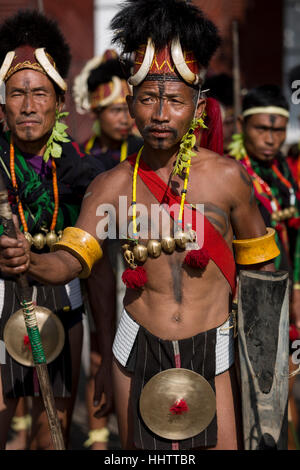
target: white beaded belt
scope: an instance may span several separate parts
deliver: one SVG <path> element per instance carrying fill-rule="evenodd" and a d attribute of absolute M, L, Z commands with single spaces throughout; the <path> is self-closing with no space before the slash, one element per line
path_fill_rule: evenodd
<path fill-rule="evenodd" d="M 137 322 L 132 319 L 124 308 L 121 317 L 114 341 L 113 346 L 113 355 L 124 368 L 127 364 L 128 360 L 136 339 L 140 326 Z M 234 331 L 231 318 L 222 325 L 216 329 L 216 368 L 215 375 L 220 375 L 231 367 L 234 362 L 235 353 L 234 348 Z"/>

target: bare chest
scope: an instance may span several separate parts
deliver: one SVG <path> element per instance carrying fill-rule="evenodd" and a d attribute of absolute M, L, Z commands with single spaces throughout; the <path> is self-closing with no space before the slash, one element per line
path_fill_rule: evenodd
<path fill-rule="evenodd" d="M 180 205 L 184 181 L 177 176 L 169 179 L 168 186 L 177 197 L 177 201 L 174 207 L 174 201 L 168 205 L 162 205 L 142 180 L 138 178 L 136 192 L 136 198 L 133 197 L 132 188 L 132 181 L 128 181 L 128 186 L 126 192 L 119 196 L 119 201 L 117 215 L 117 220 L 119 227 L 120 239 L 124 239 L 127 230 L 128 236 L 133 235 L 134 227 L 134 223 L 133 219 L 135 218 L 139 236 L 142 239 L 155 239 L 171 235 L 178 229 L 178 219 L 180 212 Z M 186 197 L 186 202 L 202 213 L 222 235 L 226 239 L 231 238 L 230 210 L 230 206 L 226 200 L 218 189 L 218 185 L 203 175 L 192 175 L 189 181 Z M 169 211 L 172 205 L 173 210 Z M 185 209 L 186 214 L 189 212 Z"/>

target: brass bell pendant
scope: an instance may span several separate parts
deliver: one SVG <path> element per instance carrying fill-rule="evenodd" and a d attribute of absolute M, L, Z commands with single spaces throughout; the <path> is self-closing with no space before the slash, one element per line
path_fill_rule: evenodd
<path fill-rule="evenodd" d="M 162 239 L 161 243 L 162 249 L 165 253 L 170 254 L 171 254 L 175 251 L 176 245 L 175 239 L 171 237 L 167 237 L 163 239 Z"/>
<path fill-rule="evenodd" d="M 289 216 L 289 209 L 284 209 L 282 212 L 282 219 L 284 220 L 288 218 Z"/>
<path fill-rule="evenodd" d="M 63 232 L 61 229 L 59 232 L 58 230 L 57 238 L 57 242 L 59 242 L 62 238 Z"/>
<path fill-rule="evenodd" d="M 187 224 L 187 228 L 188 232 L 187 234 L 189 238 L 189 241 L 192 243 L 196 243 L 197 241 L 197 236 L 196 232 L 192 229 L 192 225 L 191 224 Z"/>
<path fill-rule="evenodd" d="M 272 220 L 273 221 L 278 222 L 279 220 L 278 212 L 277 211 L 273 213 L 272 214 L 271 218 Z"/>
<path fill-rule="evenodd" d="M 46 238 L 46 243 L 49 248 L 51 248 L 57 241 L 57 236 L 55 232 L 53 231 L 51 231 L 47 233 Z"/>
<path fill-rule="evenodd" d="M 136 261 L 143 263 L 145 263 L 148 257 L 148 254 L 147 247 L 141 244 L 138 244 L 134 246 L 133 250 L 133 254 Z"/>
<path fill-rule="evenodd" d="M 161 254 L 161 251 L 162 247 L 160 242 L 156 240 L 149 240 L 147 245 L 148 255 L 154 258 L 158 258 Z"/>
<path fill-rule="evenodd" d="M 183 249 L 187 248 L 186 247 L 186 245 L 189 240 L 189 235 L 182 231 L 177 231 L 175 235 L 175 242 L 178 248 Z"/>
<path fill-rule="evenodd" d="M 130 245 L 126 244 L 122 246 L 122 247 L 124 251 L 124 258 L 125 260 L 132 269 L 134 269 L 138 266 L 135 263 L 135 261 L 133 253 L 130 249 Z"/>
<path fill-rule="evenodd" d="M 43 249 L 46 243 L 46 240 L 43 234 L 41 233 L 37 233 L 39 234 L 34 235 L 33 240 L 33 244 L 36 249 L 41 250 Z"/>
<path fill-rule="evenodd" d="M 283 211 L 281 210 L 277 212 L 278 218 L 280 222 L 283 218 Z"/>
<path fill-rule="evenodd" d="M 33 243 L 33 238 L 29 232 L 24 232 L 24 235 L 26 239 L 30 245 L 30 247 Z"/>

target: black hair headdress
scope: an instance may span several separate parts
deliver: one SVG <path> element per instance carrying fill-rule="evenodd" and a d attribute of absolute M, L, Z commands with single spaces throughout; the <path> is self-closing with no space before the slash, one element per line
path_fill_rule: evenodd
<path fill-rule="evenodd" d="M 271 106 L 289 110 L 289 105 L 280 87 L 276 85 L 270 84 L 272 85 L 264 85 L 254 88 L 247 93 L 243 100 L 242 106 L 243 112 L 244 112 L 252 108 L 270 107 Z"/>
<path fill-rule="evenodd" d="M 63 36 L 56 22 L 35 10 L 20 10 L 17 14 L 5 20 L 0 27 L 0 64 L 2 64 L 7 53 L 16 49 L 21 46 L 28 45 L 36 49 L 41 48 L 45 48 L 45 50 L 53 59 L 60 75 L 64 78 L 67 76 L 71 60 L 70 49 Z"/>
<path fill-rule="evenodd" d="M 111 59 L 101 64 L 96 68 L 92 70 L 88 79 L 88 88 L 90 92 L 94 91 L 100 84 L 107 83 L 111 81 L 114 76 L 124 80 L 128 80 L 132 66 L 132 62 L 128 60 L 122 60 L 122 62 L 118 59 Z"/>
<path fill-rule="evenodd" d="M 170 43 L 172 39 L 179 37 L 182 47 L 187 51 L 192 51 L 198 62 L 206 68 L 212 56 L 220 44 L 220 38 L 216 26 L 209 20 L 205 16 L 201 10 L 195 6 L 190 4 L 183 0 L 127 0 L 122 6 L 121 10 L 114 18 L 111 23 L 111 27 L 114 32 L 113 42 L 121 44 L 123 48 L 123 53 L 131 53 L 137 49 L 141 44 L 147 44 L 148 38 L 151 38 L 157 50 L 161 49 Z"/>

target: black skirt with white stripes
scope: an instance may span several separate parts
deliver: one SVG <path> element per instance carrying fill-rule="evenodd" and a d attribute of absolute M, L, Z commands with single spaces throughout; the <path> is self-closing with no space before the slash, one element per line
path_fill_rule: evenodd
<path fill-rule="evenodd" d="M 40 306 L 46 307 L 56 314 L 62 322 L 65 330 L 65 343 L 62 352 L 53 362 L 48 365 L 49 376 L 53 391 L 55 397 L 70 397 L 72 386 L 72 366 L 71 361 L 70 346 L 68 338 L 68 330 L 78 322 L 82 321 L 83 306 L 73 308 L 67 290 L 65 286 L 38 286 L 36 288 L 36 303 Z M 40 392 L 34 367 L 27 367 L 20 364 L 13 359 L 6 350 L 5 364 L 1 364 L 1 377 L 4 397 L 9 398 L 16 398 L 24 396 L 39 396 Z M 0 338 L 3 342 L 3 333 L 5 325 L 11 315 L 21 308 L 20 299 L 20 293 L 17 285 L 14 281 L 4 280 L 4 292 L 3 307 L 0 322 Z"/>
<path fill-rule="evenodd" d="M 152 377 L 163 370 L 178 367 L 176 355 L 174 353 L 174 342 L 157 338 L 141 326 L 136 339 L 135 352 L 132 356 L 135 360 L 133 381 L 132 386 L 131 403 L 133 408 L 134 422 L 134 442 L 136 447 L 140 449 L 155 450 L 170 450 L 174 449 L 172 441 L 160 437 L 152 433 L 142 420 L 139 410 L 139 401 L 141 394 L 143 388 Z M 177 351 L 179 356 L 180 367 L 191 370 L 200 374 L 207 380 L 215 392 L 216 347 L 216 333 L 217 329 L 213 329 L 190 338 L 177 341 Z M 206 429 L 195 437 L 178 442 L 178 450 L 185 450 L 204 447 L 212 447 L 216 445 L 217 441 L 217 419 L 215 415 L 212 421 Z"/>

